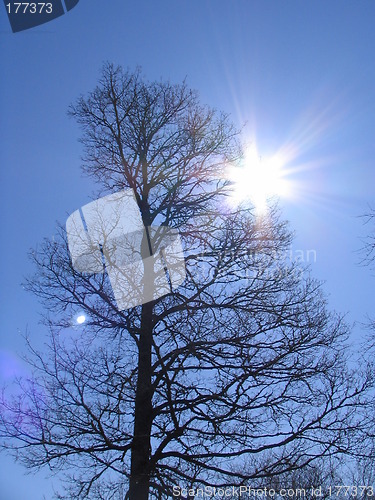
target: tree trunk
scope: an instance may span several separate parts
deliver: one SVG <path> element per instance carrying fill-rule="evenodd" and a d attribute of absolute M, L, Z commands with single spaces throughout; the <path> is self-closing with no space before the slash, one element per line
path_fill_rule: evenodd
<path fill-rule="evenodd" d="M 149 463 L 151 448 L 150 440 L 152 423 L 152 397 L 153 393 L 151 383 L 151 366 L 152 334 L 153 326 L 152 322 L 153 314 L 153 301 L 142 305 L 141 322 L 141 332 L 139 342 L 138 375 L 135 403 L 134 435 L 132 444 L 131 455 L 131 472 L 129 488 L 129 500 L 148 500 L 150 476 Z M 151 280 L 154 274 L 153 264 L 144 262 L 144 273 L 145 287 L 147 281 Z M 144 241 L 144 244 L 149 245 L 149 242 Z M 149 237 L 146 230 L 147 239 Z"/>
<path fill-rule="evenodd" d="M 137 389 L 135 403 L 134 437 L 133 438 L 131 456 L 131 473 L 129 491 L 129 496 L 130 500 L 147 500 L 149 489 L 149 468 L 150 446 L 150 439 L 152 420 L 152 398 L 151 375 L 151 356 L 152 334 L 152 311 L 153 307 L 152 303 L 142 305 L 142 316 L 141 320 L 142 330 L 140 337 L 138 367 L 138 372 Z"/>

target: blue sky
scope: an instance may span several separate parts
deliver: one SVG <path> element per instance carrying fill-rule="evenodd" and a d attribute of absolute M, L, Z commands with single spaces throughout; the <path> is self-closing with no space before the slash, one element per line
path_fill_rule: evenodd
<path fill-rule="evenodd" d="M 10 30 L 5 9 L 0 14 L 0 46 L 2 65 L 0 104 L 1 150 L 1 259 L 0 344 L 1 378 L 8 380 L 12 370 L 21 370 L 17 355 L 25 349 L 21 334 L 28 330 L 35 345 L 43 345 L 45 332 L 38 324 L 39 304 L 22 290 L 20 283 L 32 270 L 27 257 L 28 250 L 55 233 L 56 221 L 64 222 L 69 214 L 88 201 L 94 185 L 80 174 L 79 129 L 65 114 L 69 104 L 96 84 L 102 63 L 107 60 L 133 69 L 140 65 L 148 79 L 169 79 L 176 83 L 187 77 L 188 84 L 199 91 L 203 102 L 229 113 L 238 126 L 244 125 L 244 139 L 255 142 L 263 158 L 285 150 L 295 152 L 286 166 L 290 171 L 293 198 L 280 201 L 285 213 L 297 235 L 293 250 L 316 250 L 316 262 L 311 262 L 313 276 L 324 280 L 331 308 L 346 313 L 349 322 L 360 322 L 373 311 L 375 279 L 366 268 L 358 266 L 360 241 L 367 229 L 358 217 L 370 203 L 375 206 L 374 134 L 375 102 L 375 4 L 371 1 L 333 1 L 177 0 L 139 1 L 117 0 L 80 0 L 78 6 L 57 20 L 31 30 L 14 34 Z M 24 476 L 24 470 L 6 457 L 0 456 L 0 498 L 14 500 L 50 498 L 53 480 L 42 473 L 35 476 Z M 357 324 L 352 337 L 359 340 L 362 329 Z"/>

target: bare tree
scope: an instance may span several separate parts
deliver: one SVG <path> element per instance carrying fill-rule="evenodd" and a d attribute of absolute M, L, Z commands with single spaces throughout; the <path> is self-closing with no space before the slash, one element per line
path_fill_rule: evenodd
<path fill-rule="evenodd" d="M 367 449 L 366 456 L 357 460 L 355 471 L 352 471 L 353 481 L 358 483 L 374 485 L 375 475 L 374 473 L 375 469 L 375 399 L 374 395 L 368 402 L 366 406 L 365 429 L 365 436 L 364 445 Z M 375 209 L 369 204 L 367 212 L 362 216 L 364 223 L 368 225 L 369 229 L 367 238 L 364 241 L 364 246 L 361 250 L 363 255 L 362 264 L 366 265 L 372 272 L 375 268 Z M 363 350 L 367 352 L 369 359 L 374 359 L 375 345 L 375 318 L 372 311 L 368 315 L 365 325 L 368 334 L 363 346 Z M 372 360 L 371 366 L 372 376 L 375 377 L 375 365 Z M 368 497 L 372 496 L 373 490 L 365 493 Z"/>
<path fill-rule="evenodd" d="M 347 329 L 341 317 L 329 312 L 319 283 L 310 278 L 308 271 L 287 255 L 293 237 L 275 206 L 263 217 L 256 216 L 250 207 L 229 208 L 226 200 L 230 189 L 222 170 L 240 154 L 236 133 L 226 116 L 200 104 L 197 95 L 185 85 L 144 81 L 140 72 L 131 73 L 106 64 L 98 87 L 69 110 L 83 127 L 84 171 L 96 179 L 104 194 L 132 188 L 145 228 L 166 226 L 178 230 L 184 247 L 186 278 L 181 287 L 163 297 L 126 310 L 118 310 L 107 274 L 78 272 L 71 262 L 64 228 L 56 241 L 46 241 L 32 256 L 37 270 L 26 286 L 43 301 L 50 333 L 49 355 L 31 350 L 30 362 L 34 369 L 30 383 L 22 383 L 18 397 L 4 399 L 1 425 L 6 447 L 16 449 L 17 457 L 30 467 L 48 466 L 53 470 L 71 471 L 71 483 L 67 498 L 128 498 L 138 500 L 178 496 L 181 489 L 259 483 L 311 466 L 320 457 L 333 457 L 352 452 L 362 425 L 359 409 L 370 382 L 365 366 L 362 373 L 348 368 Z M 72 319 L 77 313 L 86 314 L 87 321 L 78 329 L 72 328 Z"/>
<path fill-rule="evenodd" d="M 374 268 L 375 256 L 375 210 L 370 205 L 368 211 L 362 217 L 365 223 L 369 224 L 370 230 L 368 236 L 364 242 L 364 247 L 362 248 L 363 258 L 363 263 L 370 266 L 370 268 Z"/>
<path fill-rule="evenodd" d="M 343 459 L 339 460 L 322 457 L 306 467 L 286 473 L 267 481 L 261 490 L 266 491 L 268 495 L 278 500 L 287 496 L 290 497 L 309 499 L 319 498 L 324 499 L 332 499 L 332 497 L 342 500 L 352 497 L 359 497 L 363 499 L 372 498 L 374 494 L 374 460 L 369 458 L 354 460 L 353 459 L 347 460 Z"/>

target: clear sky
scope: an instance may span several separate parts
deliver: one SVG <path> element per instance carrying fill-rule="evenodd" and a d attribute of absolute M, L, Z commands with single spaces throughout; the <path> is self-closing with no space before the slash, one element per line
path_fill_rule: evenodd
<path fill-rule="evenodd" d="M 362 322 L 374 309 L 375 277 L 358 265 L 358 253 L 366 228 L 358 217 L 370 203 L 375 207 L 375 63 L 375 3 L 371 0 L 354 1 L 230 0 L 81 0 L 72 11 L 48 24 L 15 34 L 11 32 L 5 9 L 0 8 L 1 91 L 0 95 L 1 229 L 0 374 L 3 381 L 24 369 L 17 355 L 25 349 L 21 334 L 28 329 L 33 343 L 42 346 L 45 332 L 38 324 L 39 303 L 21 289 L 20 282 L 33 270 L 27 258 L 28 250 L 55 233 L 56 221 L 65 222 L 67 215 L 88 201 L 94 186 L 80 174 L 81 146 L 78 142 L 79 129 L 65 114 L 69 103 L 96 85 L 102 63 L 107 60 L 131 69 L 141 65 L 148 79 L 169 79 L 176 84 L 186 77 L 188 84 L 199 91 L 203 102 L 229 113 L 236 124 L 244 127 L 244 138 L 256 144 L 260 155 L 266 157 L 280 152 L 286 155 L 293 197 L 281 201 L 284 212 L 296 234 L 293 252 L 315 250 L 316 260 L 311 262 L 313 276 L 324 280 L 332 309 L 346 313 L 349 322 Z M 35 476 L 24 476 L 23 469 L 2 455 L 0 459 L 0 500 L 50 499 L 53 480 L 42 473 Z M 359 324 L 354 328 L 354 338 L 359 339 L 362 330 Z"/>

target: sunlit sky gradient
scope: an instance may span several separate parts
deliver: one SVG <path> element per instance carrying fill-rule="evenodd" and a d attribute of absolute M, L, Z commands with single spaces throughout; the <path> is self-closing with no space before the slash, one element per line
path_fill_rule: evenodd
<path fill-rule="evenodd" d="M 168 79 L 178 83 L 186 77 L 189 85 L 199 90 L 203 102 L 229 113 L 236 124 L 243 129 L 244 139 L 256 149 L 262 161 L 274 157 L 282 158 L 288 182 L 289 196 L 280 200 L 283 210 L 297 234 L 293 250 L 303 256 L 316 255 L 311 264 L 313 276 L 324 280 L 331 307 L 346 314 L 348 322 L 362 322 L 373 310 L 375 277 L 370 277 L 368 269 L 358 266 L 361 241 L 367 230 L 358 217 L 370 203 L 375 206 L 375 63 L 375 3 L 370 0 L 357 1 L 225 0 L 136 0 L 82 0 L 71 12 L 47 25 L 12 35 L 4 7 L 0 14 L 0 35 L 2 70 L 0 102 L 1 118 L 1 175 L 2 253 L 0 362 L 2 379 L 9 380 L 11 375 L 25 370 L 16 353 L 25 350 L 21 334 L 28 329 L 32 342 L 43 346 L 44 332 L 38 324 L 39 303 L 20 288 L 23 277 L 33 271 L 26 253 L 45 237 L 51 238 L 56 230 L 56 221 L 64 222 L 69 214 L 89 201 L 93 185 L 79 173 L 81 146 L 77 141 L 79 134 L 76 124 L 66 116 L 67 105 L 96 85 L 102 63 L 108 60 L 133 69 L 139 64 L 149 79 Z M 50 498 L 52 479 L 45 479 L 44 473 L 29 477 L 7 457 L 0 456 L 0 498 L 15 500 Z M 359 339 L 362 329 L 359 323 L 354 328 L 353 339 Z"/>

